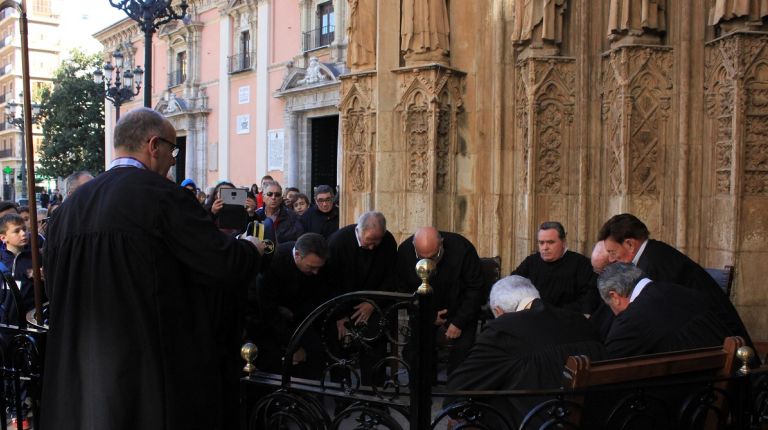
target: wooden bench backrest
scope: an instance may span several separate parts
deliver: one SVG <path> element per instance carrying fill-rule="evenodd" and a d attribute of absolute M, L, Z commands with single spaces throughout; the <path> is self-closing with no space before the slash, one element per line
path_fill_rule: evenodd
<path fill-rule="evenodd" d="M 732 374 L 735 365 L 741 364 L 736 362 L 736 350 L 745 344 L 741 337 L 727 337 L 722 347 L 717 347 L 612 360 L 591 362 L 589 358 L 584 356 L 570 356 L 566 362 L 564 386 L 571 388 L 581 388 L 593 386 L 628 382 L 661 377 L 679 375 L 687 373 L 710 373 L 714 376 L 727 376 Z"/>

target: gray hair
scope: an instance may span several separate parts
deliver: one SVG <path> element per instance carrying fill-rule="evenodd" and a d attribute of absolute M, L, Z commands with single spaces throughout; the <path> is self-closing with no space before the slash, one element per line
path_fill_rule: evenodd
<path fill-rule="evenodd" d="M 373 211 L 369 211 L 362 214 L 358 217 L 357 224 L 357 230 L 361 232 L 375 228 L 385 231 L 387 230 L 386 221 L 384 215 L 380 212 Z"/>
<path fill-rule="evenodd" d="M 597 282 L 599 292 L 603 300 L 607 302 L 609 299 L 609 292 L 613 291 L 618 295 L 622 297 L 629 297 L 632 293 L 638 281 L 645 276 L 644 272 L 633 264 L 629 263 L 616 263 L 608 265 L 600 275 Z"/>
<path fill-rule="evenodd" d="M 117 123 L 114 130 L 114 148 L 123 148 L 130 152 L 138 151 L 145 142 L 152 136 L 161 135 L 168 125 L 167 120 L 158 112 L 149 108 L 141 107 L 130 111 L 121 117 Z"/>
<path fill-rule="evenodd" d="M 282 187 L 280 183 L 274 180 L 272 180 L 264 186 L 262 191 L 265 192 L 266 192 L 269 187 L 274 186 L 280 189 L 281 193 L 283 191 Z"/>
<path fill-rule="evenodd" d="M 328 185 L 319 185 L 314 189 L 315 195 L 322 194 L 330 193 L 333 197 L 335 194 L 335 190 L 331 187 Z"/>
<path fill-rule="evenodd" d="M 65 182 L 68 196 L 72 195 L 77 188 L 80 184 L 78 183 L 81 178 L 85 176 L 89 176 L 94 177 L 89 171 L 81 170 L 83 171 L 78 171 L 71 174 L 66 178 Z"/>
<path fill-rule="evenodd" d="M 496 307 L 500 308 L 506 313 L 515 312 L 518 306 L 522 300 L 530 298 L 540 298 L 539 292 L 529 279 L 518 275 L 512 275 L 501 279 L 494 284 L 490 292 L 489 303 L 492 309 Z"/>

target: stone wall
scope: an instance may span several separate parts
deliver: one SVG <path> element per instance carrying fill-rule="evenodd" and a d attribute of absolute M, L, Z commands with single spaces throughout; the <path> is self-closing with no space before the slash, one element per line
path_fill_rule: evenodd
<path fill-rule="evenodd" d="M 733 299 L 755 338 L 768 338 L 768 290 L 761 283 L 768 246 L 768 32 L 759 2 L 712 0 L 594 0 L 422 0 L 427 8 L 413 8 L 414 1 L 365 0 L 378 11 L 349 21 L 349 37 L 371 37 L 369 32 L 357 31 L 358 18 L 376 23 L 377 38 L 359 43 L 376 51 L 376 57 L 350 66 L 352 73 L 342 78 L 341 98 L 343 222 L 352 222 L 361 211 L 375 208 L 387 214 L 391 231 L 402 240 L 418 226 L 430 224 L 462 233 L 475 243 L 481 256 L 501 255 L 506 273 L 535 248 L 536 225 L 546 220 L 560 220 L 567 226 L 569 249 L 589 253 L 601 224 L 613 214 L 630 211 L 645 221 L 654 237 L 674 245 L 706 267 L 736 266 Z"/>

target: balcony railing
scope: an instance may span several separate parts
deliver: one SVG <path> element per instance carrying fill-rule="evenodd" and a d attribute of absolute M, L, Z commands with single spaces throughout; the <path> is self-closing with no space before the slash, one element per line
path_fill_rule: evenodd
<path fill-rule="evenodd" d="M 13 37 L 9 35 L 1 40 L 0 41 L 0 48 L 2 48 L 9 45 L 13 42 Z"/>
<path fill-rule="evenodd" d="M 9 124 L 4 120 L 1 122 L 0 123 L 0 131 L 4 131 L 11 128 Z"/>
<path fill-rule="evenodd" d="M 237 54 L 228 57 L 228 69 L 230 74 L 248 70 L 252 70 L 254 65 L 252 61 L 254 55 L 250 52 L 246 52 L 244 53 Z"/>
<path fill-rule="evenodd" d="M 13 149 L 0 149 L 0 158 L 10 158 L 14 157 Z"/>
<path fill-rule="evenodd" d="M 13 69 L 13 65 L 9 63 L 4 66 L 0 67 L 0 76 L 6 75 L 6 74 L 10 73 Z"/>
<path fill-rule="evenodd" d="M 168 88 L 176 86 L 181 84 L 186 81 L 186 73 L 181 70 L 177 70 L 169 73 L 168 76 Z"/>
<path fill-rule="evenodd" d="M 302 33 L 302 47 L 303 51 L 310 51 L 321 47 L 330 45 L 334 39 L 335 31 L 335 26 L 327 26 L 312 30 Z"/>

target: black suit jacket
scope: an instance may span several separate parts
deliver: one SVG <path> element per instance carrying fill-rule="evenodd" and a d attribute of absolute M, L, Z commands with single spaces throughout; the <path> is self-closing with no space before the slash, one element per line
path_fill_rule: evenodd
<path fill-rule="evenodd" d="M 615 318 L 605 341 L 610 357 L 617 358 L 722 345 L 725 338 L 734 334 L 712 311 L 704 296 L 694 290 L 670 283 L 650 282 L 629 306 Z"/>
<path fill-rule="evenodd" d="M 646 276 L 656 282 L 673 283 L 698 291 L 709 305 L 711 311 L 726 324 L 733 335 L 737 335 L 743 337 L 748 345 L 753 345 L 745 327 L 734 306 L 716 282 L 701 266 L 673 247 L 661 241 L 649 239 L 645 249 L 636 265 L 645 272 Z"/>

